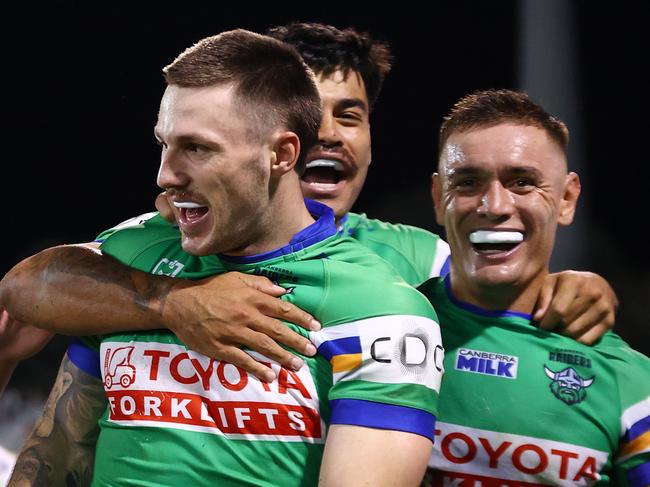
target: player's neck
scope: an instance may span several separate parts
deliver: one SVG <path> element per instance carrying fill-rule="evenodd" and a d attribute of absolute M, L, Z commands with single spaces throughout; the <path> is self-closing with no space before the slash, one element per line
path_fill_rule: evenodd
<path fill-rule="evenodd" d="M 282 247 L 288 244 L 297 233 L 314 223 L 314 219 L 307 209 L 297 180 L 291 185 L 291 178 L 285 176 L 274 190 L 263 216 L 260 221 L 256 232 L 258 238 L 234 252 L 228 252 L 229 255 L 246 256 L 262 254 Z"/>
<path fill-rule="evenodd" d="M 499 284 L 473 281 L 470 279 L 454 278 L 453 268 L 451 274 L 451 292 L 456 299 L 479 307 L 486 310 L 497 311 L 509 311 L 527 314 L 532 314 L 536 305 L 543 280 L 545 276 L 541 274 L 525 285 L 520 283 L 503 283 Z"/>

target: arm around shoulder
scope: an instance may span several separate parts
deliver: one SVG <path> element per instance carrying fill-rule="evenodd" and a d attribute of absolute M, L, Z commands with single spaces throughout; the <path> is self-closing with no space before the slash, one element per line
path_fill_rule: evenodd
<path fill-rule="evenodd" d="M 159 306 L 171 287 L 173 279 L 162 276 L 152 276 L 128 267 L 109 256 L 101 254 L 95 243 L 52 247 L 22 261 L 9 271 L 0 283 L 0 303 L 9 313 L 11 317 L 58 333 L 74 335 L 90 335 L 130 329 L 153 329 L 161 326 Z"/>

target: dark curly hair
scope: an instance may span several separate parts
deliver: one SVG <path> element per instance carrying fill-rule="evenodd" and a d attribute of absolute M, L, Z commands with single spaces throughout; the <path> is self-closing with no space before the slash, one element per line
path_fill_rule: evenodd
<path fill-rule="evenodd" d="M 375 103 L 380 93 L 384 78 L 390 71 L 393 58 L 388 44 L 374 39 L 368 32 L 359 32 L 352 28 L 340 29 L 333 26 L 319 23 L 292 22 L 286 25 L 274 27 L 267 30 L 267 35 L 287 43 L 295 47 L 302 56 L 304 60 L 316 74 L 328 76 L 340 69 L 346 77 L 351 71 L 360 73 L 363 80 L 371 110 Z"/>

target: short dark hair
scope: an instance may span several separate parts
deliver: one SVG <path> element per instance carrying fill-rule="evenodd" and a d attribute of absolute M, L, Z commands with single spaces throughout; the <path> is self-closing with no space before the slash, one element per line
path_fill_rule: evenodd
<path fill-rule="evenodd" d="M 500 90 L 487 90 L 477 91 L 460 99 L 445 118 L 439 132 L 439 153 L 441 154 L 444 146 L 450 136 L 455 132 L 462 132 L 481 127 L 491 127 L 506 122 L 536 127 L 545 131 L 548 135 L 562 150 L 566 154 L 569 138 L 569 130 L 562 121 L 546 112 L 540 105 L 531 100 L 526 93 L 512 90 L 502 89 Z"/>
<path fill-rule="evenodd" d="M 375 104 L 386 76 L 390 71 L 393 59 L 389 45 L 384 42 L 376 40 L 368 32 L 359 32 L 352 28 L 348 28 L 341 30 L 333 26 L 319 23 L 293 22 L 286 25 L 274 27 L 267 30 L 267 35 L 287 43 L 295 47 L 302 56 L 305 61 L 317 75 L 329 76 L 340 69 L 346 78 L 351 71 L 358 72 L 363 80 L 371 109 Z"/>
<path fill-rule="evenodd" d="M 295 49 L 289 45 L 272 38 L 241 29 L 236 29 L 203 39 L 183 52 L 171 63 L 162 70 L 168 84 L 184 87 L 202 87 L 223 84 L 234 85 L 236 100 L 254 124 L 253 135 L 264 136 L 280 125 L 298 134 L 302 147 L 296 169 L 301 172 L 306 152 L 317 142 L 321 115 L 320 100 L 312 72 Z"/>

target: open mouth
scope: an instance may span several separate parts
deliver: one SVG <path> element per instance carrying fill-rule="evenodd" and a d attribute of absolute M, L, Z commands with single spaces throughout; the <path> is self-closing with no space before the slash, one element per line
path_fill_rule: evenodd
<path fill-rule="evenodd" d="M 194 223 L 198 221 L 202 218 L 209 212 L 207 207 L 194 202 L 184 201 L 174 201 L 173 205 L 180 210 L 180 221 L 185 224 L 189 224 Z"/>
<path fill-rule="evenodd" d="M 514 249 L 524 240 L 524 236 L 523 232 L 517 231 L 489 230 L 478 230 L 473 232 L 469 235 L 469 239 L 472 246 L 475 251 L 480 254 L 493 254 L 506 253 Z"/>
<path fill-rule="evenodd" d="M 326 187 L 329 186 L 333 187 L 345 178 L 345 168 L 344 164 L 337 160 L 331 159 L 316 159 L 307 163 L 301 180 L 310 185 L 321 185 Z"/>

